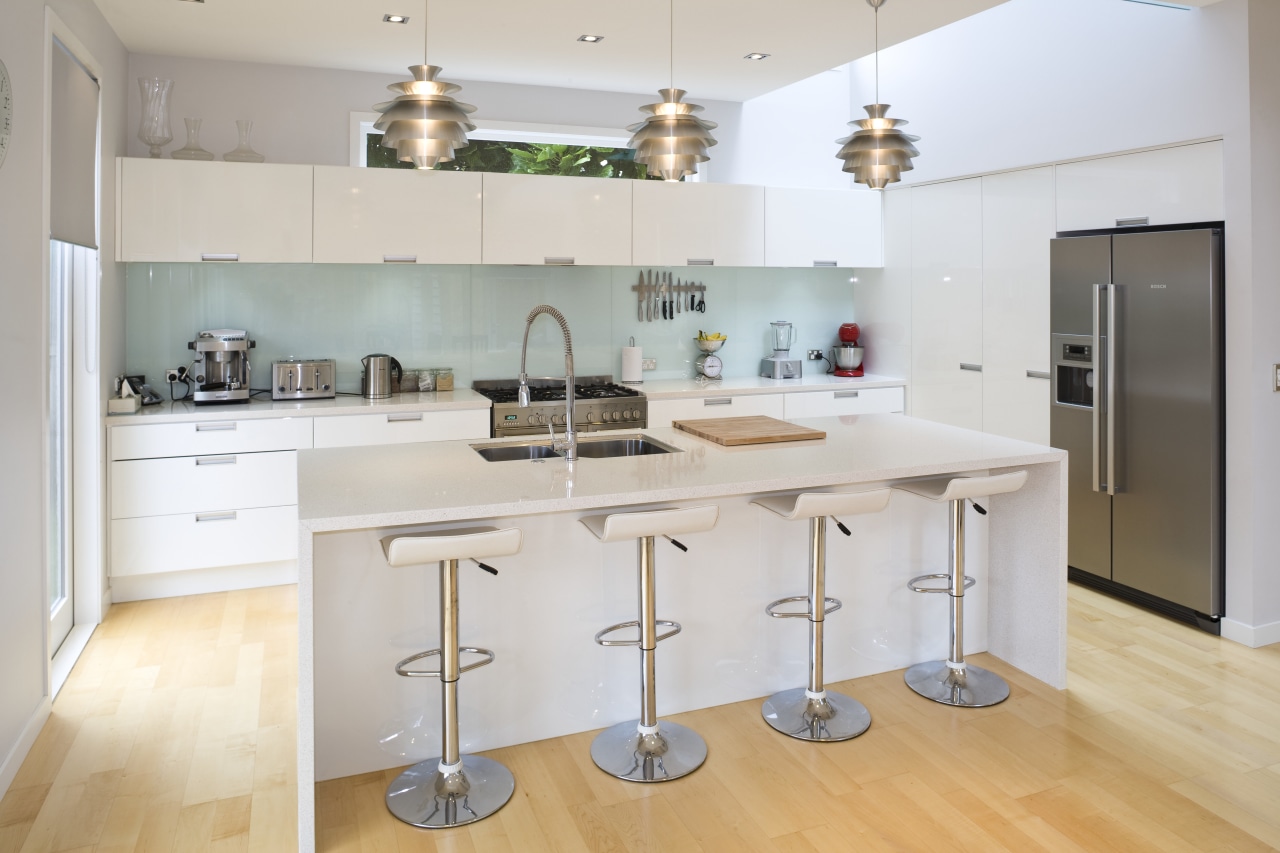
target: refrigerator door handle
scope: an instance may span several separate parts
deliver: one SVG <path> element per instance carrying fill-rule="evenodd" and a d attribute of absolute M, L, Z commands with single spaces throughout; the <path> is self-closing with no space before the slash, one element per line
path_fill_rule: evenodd
<path fill-rule="evenodd" d="M 1116 334 L 1117 324 L 1117 292 L 1120 286 L 1112 284 L 1107 287 L 1107 351 L 1105 355 L 1106 375 L 1105 384 L 1106 406 L 1106 437 L 1107 459 L 1106 492 L 1110 495 L 1117 494 L 1116 481 L 1116 383 L 1118 342 Z"/>
<path fill-rule="evenodd" d="M 1096 493 L 1103 490 L 1101 471 L 1103 465 L 1101 440 L 1102 436 L 1102 409 L 1106 382 L 1104 376 L 1106 361 L 1102 348 L 1101 323 L 1101 309 L 1102 291 L 1107 285 L 1095 284 L 1092 305 L 1093 321 L 1092 325 L 1093 335 L 1092 345 L 1094 386 L 1093 402 L 1091 410 L 1092 442 L 1092 488 Z"/>

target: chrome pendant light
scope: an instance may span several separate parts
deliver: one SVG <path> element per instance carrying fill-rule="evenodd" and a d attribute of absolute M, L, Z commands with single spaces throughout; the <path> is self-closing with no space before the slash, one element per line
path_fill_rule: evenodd
<path fill-rule="evenodd" d="M 663 102 L 640 107 L 641 111 L 649 114 L 644 120 L 626 128 L 633 135 L 627 146 L 636 150 L 635 161 L 647 165 L 649 173 L 659 175 L 664 181 L 678 181 L 683 177 L 696 174 L 698 163 L 708 161 L 707 149 L 717 143 L 710 131 L 717 127 L 716 123 L 699 118 L 694 114 L 703 111 L 703 106 L 682 101 L 686 91 L 674 87 L 673 58 L 674 25 L 673 20 L 673 0 L 669 1 L 669 87 L 658 90 Z"/>
<path fill-rule="evenodd" d="M 453 160 L 455 150 L 470 144 L 465 132 L 476 130 L 468 115 L 476 110 L 474 106 L 456 101 L 451 95 L 461 89 L 459 85 L 437 80 L 441 67 L 426 64 L 427 44 L 427 5 L 424 1 L 424 64 L 409 66 L 413 80 L 392 84 L 386 87 L 397 96 L 394 100 L 377 104 L 373 108 L 382 114 L 374 124 L 374 128 L 384 133 L 381 145 L 395 150 L 399 160 L 413 163 L 417 169 L 432 169 L 439 163 Z"/>
<path fill-rule="evenodd" d="M 907 121 L 887 117 L 890 105 L 879 103 L 878 30 L 878 10 L 887 0 L 866 0 L 875 11 L 875 53 L 876 103 L 864 106 L 870 117 L 848 122 L 849 126 L 861 128 L 836 142 L 842 146 L 836 156 L 844 161 L 843 171 L 852 173 L 855 182 L 864 184 L 873 189 L 883 189 L 887 184 L 900 181 L 901 173 L 913 169 L 912 158 L 920 155 L 913 143 L 920 139 L 899 130 Z"/>

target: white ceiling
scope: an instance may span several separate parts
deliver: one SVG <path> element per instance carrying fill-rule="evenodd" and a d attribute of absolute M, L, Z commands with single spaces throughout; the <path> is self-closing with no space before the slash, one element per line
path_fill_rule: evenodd
<path fill-rule="evenodd" d="M 658 0 L 430 0 L 430 63 L 443 66 L 445 79 L 505 82 L 648 94 L 668 85 L 668 3 Z M 95 0 L 129 52 L 403 74 L 407 66 L 423 61 L 423 0 Z M 873 12 L 864 0 L 674 0 L 675 85 L 688 91 L 690 99 L 745 100 L 869 54 L 873 49 Z M 995 6 L 1007 0 L 895 0 L 880 8 L 881 46 L 896 43 Z M 410 15 L 408 26 L 383 23 L 385 13 Z M 606 36 L 595 45 L 575 41 L 582 33 Z M 763 62 L 743 59 L 749 51 L 772 54 Z"/>

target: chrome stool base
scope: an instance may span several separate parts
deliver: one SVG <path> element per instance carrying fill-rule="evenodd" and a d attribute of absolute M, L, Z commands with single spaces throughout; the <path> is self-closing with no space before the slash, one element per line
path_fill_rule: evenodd
<path fill-rule="evenodd" d="M 918 694 L 939 703 L 962 707 L 985 707 L 998 704 L 1009 698 L 1010 690 L 1006 681 L 996 674 L 968 663 L 963 670 L 952 669 L 946 661 L 931 661 L 910 666 L 905 673 L 906 684 Z"/>
<path fill-rule="evenodd" d="M 795 738 L 808 741 L 831 742 L 851 739 L 865 732 L 871 724 L 871 715 L 864 705 L 851 697 L 828 690 L 822 699 L 810 698 L 807 688 L 795 688 L 776 693 L 762 703 L 762 714 L 766 722 L 777 731 Z"/>
<path fill-rule="evenodd" d="M 434 757 L 407 769 L 389 786 L 385 799 L 388 808 L 395 817 L 409 824 L 428 829 L 447 828 L 469 824 L 494 814 L 508 802 L 513 794 L 515 783 L 513 775 L 505 766 L 489 758 L 465 754 L 461 758 L 461 772 L 442 774 L 439 769 L 440 757 Z"/>
<path fill-rule="evenodd" d="M 659 722 L 657 733 L 643 734 L 638 730 L 639 720 L 631 720 L 606 728 L 592 742 L 591 755 L 594 762 L 603 771 L 623 780 L 638 782 L 661 782 L 679 778 L 695 771 L 703 764 L 707 756 L 707 746 L 702 737 L 687 727 L 666 720 Z"/>

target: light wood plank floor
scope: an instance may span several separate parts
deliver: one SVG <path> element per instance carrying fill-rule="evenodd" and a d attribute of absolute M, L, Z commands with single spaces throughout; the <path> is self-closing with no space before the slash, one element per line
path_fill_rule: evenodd
<path fill-rule="evenodd" d="M 992 850 L 1237 851 L 1280 849 L 1280 645 L 1251 651 L 1074 586 L 1070 593 L 1069 690 L 1057 692 L 984 655 L 974 659 L 1004 674 L 1014 687 L 1010 701 L 990 709 L 958 711 L 913 696 L 895 672 L 833 685 L 868 703 L 875 717 L 871 731 L 851 742 L 818 746 L 776 735 L 762 723 L 756 700 L 676 716 L 706 736 L 711 755 L 703 770 L 676 782 L 644 787 L 611 779 L 590 764 L 589 733 L 493 751 L 517 775 L 517 795 L 497 816 L 460 831 L 430 832 L 409 828 L 388 816 L 381 799 L 394 770 L 337 780 L 319 786 L 320 840 L 325 851 L 693 851 Z M 292 586 L 115 606 L 57 700 L 50 720 L 0 807 L 0 851 L 206 850 L 292 850 L 296 609 Z"/>

